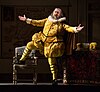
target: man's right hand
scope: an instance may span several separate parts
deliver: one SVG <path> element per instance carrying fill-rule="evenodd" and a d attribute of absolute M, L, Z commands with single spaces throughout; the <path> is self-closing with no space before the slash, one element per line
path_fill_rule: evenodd
<path fill-rule="evenodd" d="M 25 15 L 23 16 L 18 16 L 18 18 L 22 21 L 26 21 L 26 16 Z"/>

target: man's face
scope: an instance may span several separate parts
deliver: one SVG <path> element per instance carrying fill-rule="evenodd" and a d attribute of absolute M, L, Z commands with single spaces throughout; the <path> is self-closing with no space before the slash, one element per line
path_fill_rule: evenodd
<path fill-rule="evenodd" d="M 55 9 L 53 12 L 53 16 L 56 20 L 57 19 L 61 16 L 61 10 L 59 9 Z"/>

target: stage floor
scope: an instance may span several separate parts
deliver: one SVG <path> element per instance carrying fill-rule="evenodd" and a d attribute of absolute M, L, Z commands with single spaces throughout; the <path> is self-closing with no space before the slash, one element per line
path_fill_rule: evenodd
<path fill-rule="evenodd" d="M 15 84 L 11 83 L 0 83 L 0 85 L 36 85 L 37 86 L 38 85 L 52 85 L 52 83 L 37 83 L 37 85 L 36 84 L 30 83 L 19 83 Z M 83 86 L 100 86 L 100 84 L 68 84 L 64 85 L 66 84 L 60 83 L 57 84 L 59 85 L 68 86 L 66 85 L 70 86 L 75 86 L 73 85 L 78 86 L 76 85 Z"/>
<path fill-rule="evenodd" d="M 42 92 L 40 91 L 45 92 L 53 92 L 54 91 L 55 92 L 55 90 L 58 92 L 58 91 L 63 92 L 67 91 L 72 92 L 74 92 L 76 89 L 77 91 L 78 92 L 84 91 L 87 92 L 88 89 L 88 92 L 95 91 L 93 92 L 98 92 L 99 89 L 99 92 L 100 92 L 100 85 L 95 85 L 91 84 L 93 85 L 87 84 L 72 84 L 68 85 L 70 84 L 65 85 L 62 83 L 58 83 L 58 85 L 53 86 L 52 83 L 37 83 L 37 85 L 35 85 L 32 83 L 17 83 L 17 85 L 15 85 L 12 83 L 0 83 L 0 92 L 34 92 L 32 91 L 40 92 L 38 91 Z"/>

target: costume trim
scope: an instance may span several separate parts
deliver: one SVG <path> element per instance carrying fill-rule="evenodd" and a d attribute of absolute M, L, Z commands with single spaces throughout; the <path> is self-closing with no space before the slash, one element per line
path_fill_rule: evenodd
<path fill-rule="evenodd" d="M 32 20 L 33 19 L 27 18 L 26 21 L 27 24 L 30 24 Z"/>
<path fill-rule="evenodd" d="M 48 17 L 49 21 L 56 23 L 57 22 L 61 22 L 66 20 L 66 17 L 58 18 L 60 19 L 54 19 L 51 15 Z"/>
<path fill-rule="evenodd" d="M 77 33 L 78 33 L 77 28 L 78 27 L 74 27 L 74 32 Z"/>

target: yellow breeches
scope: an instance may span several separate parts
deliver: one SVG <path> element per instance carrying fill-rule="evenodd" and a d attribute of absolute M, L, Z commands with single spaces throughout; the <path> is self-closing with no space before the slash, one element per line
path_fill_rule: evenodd
<path fill-rule="evenodd" d="M 35 50 L 39 50 L 41 54 L 43 54 L 43 50 L 41 48 L 37 48 L 34 44 L 34 41 L 29 41 L 31 42 L 28 42 L 22 56 L 20 60 L 20 61 L 24 61 L 33 49 Z"/>
<path fill-rule="evenodd" d="M 36 46 L 34 46 L 34 42 L 33 41 L 29 41 L 31 42 L 28 42 L 26 47 L 30 50 L 34 50 L 32 49 L 37 50 Z"/>

